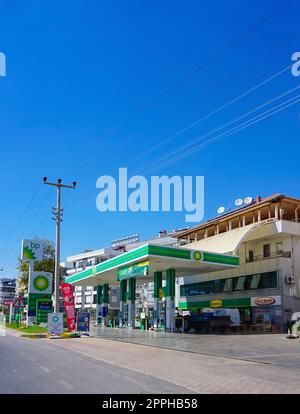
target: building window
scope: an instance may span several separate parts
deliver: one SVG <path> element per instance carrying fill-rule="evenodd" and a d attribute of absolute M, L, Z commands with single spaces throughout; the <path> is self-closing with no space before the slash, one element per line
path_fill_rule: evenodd
<path fill-rule="evenodd" d="M 249 289 L 258 289 L 261 278 L 261 275 L 259 274 L 258 275 L 254 275 L 251 277 L 250 286 L 249 284 Z"/>
<path fill-rule="evenodd" d="M 277 242 L 276 245 L 276 249 L 277 255 L 279 255 L 283 253 L 283 242 Z"/>
<path fill-rule="evenodd" d="M 277 280 L 277 272 L 269 272 L 267 273 L 243 276 L 225 279 L 219 279 L 211 281 L 196 283 L 188 285 L 183 285 L 180 287 L 181 297 L 188 296 L 198 296 L 212 294 L 216 294 L 232 292 L 245 291 L 251 290 L 264 289 L 277 288 L 278 285 Z"/>
<path fill-rule="evenodd" d="M 234 290 L 237 291 L 243 291 L 244 289 L 246 278 L 246 276 L 241 277 L 237 278 L 236 282 L 235 280 L 235 285 Z"/>
<path fill-rule="evenodd" d="M 249 262 L 253 262 L 254 260 L 254 251 L 253 250 L 249 250 L 248 256 L 249 260 Z"/>
<path fill-rule="evenodd" d="M 226 279 L 224 285 L 224 287 L 223 291 L 226 292 L 230 292 L 232 291 L 232 287 L 233 281 L 230 277 L 230 279 Z"/>
<path fill-rule="evenodd" d="M 266 258 L 270 257 L 270 244 L 267 244 L 263 245 L 263 257 Z"/>

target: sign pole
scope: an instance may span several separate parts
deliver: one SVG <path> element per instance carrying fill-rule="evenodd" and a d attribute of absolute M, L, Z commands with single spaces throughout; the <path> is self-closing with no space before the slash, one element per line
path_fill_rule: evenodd
<path fill-rule="evenodd" d="M 29 281 L 28 285 L 30 288 L 33 279 L 34 277 L 34 260 L 29 260 Z M 33 325 L 34 317 L 30 316 L 27 312 L 27 325 L 28 327 Z M 30 293 L 30 289 L 28 289 L 28 303 L 29 305 Z M 27 308 L 28 310 L 28 305 Z"/>
<path fill-rule="evenodd" d="M 44 184 L 57 188 L 57 207 L 53 208 L 53 212 L 54 216 L 53 218 L 56 222 L 56 243 L 55 266 L 55 274 L 54 305 L 54 313 L 59 313 L 60 305 L 59 307 L 60 291 L 60 253 L 61 231 L 61 225 L 63 213 L 63 209 L 61 207 L 61 195 L 62 189 L 76 189 L 77 184 L 74 180 L 72 186 L 62 184 L 62 179 L 58 179 L 56 183 L 48 182 L 48 178 L 44 176 Z"/>

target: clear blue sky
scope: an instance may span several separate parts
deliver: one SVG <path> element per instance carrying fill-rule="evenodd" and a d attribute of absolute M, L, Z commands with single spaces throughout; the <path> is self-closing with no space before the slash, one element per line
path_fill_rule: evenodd
<path fill-rule="evenodd" d="M 0 117 L 1 155 L 0 178 L 1 197 L 0 266 L 6 266 L 1 276 L 14 276 L 22 237 L 30 238 L 35 235 L 55 240 L 55 225 L 51 218 L 51 206 L 55 204 L 55 189 L 41 186 L 20 223 L 20 218 L 45 174 L 53 181 L 61 176 L 66 182 L 78 180 L 78 190 L 64 194 L 65 219 L 62 232 L 62 258 L 89 248 L 97 248 L 108 245 L 112 239 L 136 233 L 147 239 L 162 229 L 185 227 L 184 213 L 135 213 L 101 214 L 95 208 L 97 177 L 104 174 L 116 175 L 118 168 L 129 166 L 129 174 L 143 173 L 169 153 L 184 146 L 279 94 L 296 87 L 300 79 L 292 76 L 289 70 L 189 130 L 150 152 L 144 152 L 288 66 L 293 52 L 300 51 L 299 0 L 294 0 L 280 12 L 268 18 L 287 1 L 280 0 L 255 1 L 215 0 L 113 1 L 83 0 L 41 2 L 37 1 L 0 1 L 0 50 L 7 56 L 7 77 L 0 77 Z M 227 207 L 238 197 L 266 195 L 277 192 L 300 198 L 299 163 L 300 102 L 238 133 L 213 142 L 189 156 L 154 172 L 154 174 L 204 175 L 206 180 L 205 203 L 205 217 L 213 217 L 221 204 Z M 296 91 L 284 99 L 298 95 Z"/>

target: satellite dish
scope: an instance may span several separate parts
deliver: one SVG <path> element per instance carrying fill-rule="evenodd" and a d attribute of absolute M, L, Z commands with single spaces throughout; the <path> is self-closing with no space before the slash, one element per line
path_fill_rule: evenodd
<path fill-rule="evenodd" d="M 243 200 L 241 199 L 237 199 L 235 202 L 235 206 L 239 207 L 240 206 L 243 204 Z"/>
<path fill-rule="evenodd" d="M 245 197 L 244 203 L 248 205 L 252 203 L 253 202 L 253 198 L 251 197 L 247 197 L 246 199 Z"/>
<path fill-rule="evenodd" d="M 224 207 L 220 207 L 217 211 L 218 214 L 223 214 L 225 212 L 225 208 Z"/>

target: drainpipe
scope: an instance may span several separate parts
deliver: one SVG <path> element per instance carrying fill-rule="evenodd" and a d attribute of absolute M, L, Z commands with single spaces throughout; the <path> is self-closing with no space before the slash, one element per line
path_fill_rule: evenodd
<path fill-rule="evenodd" d="M 275 207 L 275 220 L 277 221 L 279 218 L 279 208 L 278 203 Z"/>
<path fill-rule="evenodd" d="M 296 207 L 295 212 L 295 222 L 298 223 L 298 210 L 300 207 L 300 205 Z"/>

